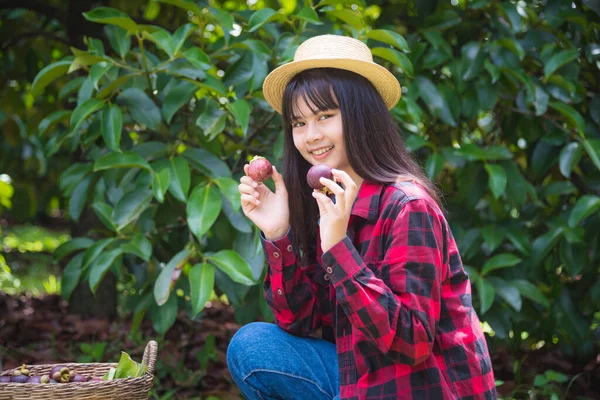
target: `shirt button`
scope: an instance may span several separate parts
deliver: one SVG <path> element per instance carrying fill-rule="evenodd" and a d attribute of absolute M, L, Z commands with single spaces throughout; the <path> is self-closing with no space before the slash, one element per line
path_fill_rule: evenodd
<path fill-rule="evenodd" d="M 292 245 L 288 245 L 287 247 L 287 251 L 290 252 L 292 252 L 293 248 L 292 249 Z"/>
<path fill-rule="evenodd" d="M 279 296 L 280 294 L 280 297 L 283 293 L 282 289 L 278 289 L 277 292 Z"/>
<path fill-rule="evenodd" d="M 332 274 L 333 272 L 333 271 L 331 267 L 327 267 L 326 270 L 326 271 L 328 274 Z"/>
<path fill-rule="evenodd" d="M 324 280 L 327 281 L 328 281 L 330 277 L 329 274 L 325 274 L 324 276 Z"/>
<path fill-rule="evenodd" d="M 273 252 L 273 256 L 274 258 L 278 258 L 280 257 L 280 253 L 278 252 Z"/>

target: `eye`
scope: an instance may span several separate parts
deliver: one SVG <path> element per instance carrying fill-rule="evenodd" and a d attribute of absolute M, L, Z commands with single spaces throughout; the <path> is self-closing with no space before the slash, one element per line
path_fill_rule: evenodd
<path fill-rule="evenodd" d="M 293 122 L 292 124 L 292 128 L 300 127 L 304 125 L 304 123 L 302 122 Z"/>

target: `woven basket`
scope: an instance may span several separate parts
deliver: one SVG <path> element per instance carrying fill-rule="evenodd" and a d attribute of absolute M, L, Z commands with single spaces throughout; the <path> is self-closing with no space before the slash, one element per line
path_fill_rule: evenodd
<path fill-rule="evenodd" d="M 52 400 L 89 400 L 130 399 L 135 400 L 148 399 L 149 392 L 152 387 L 157 353 L 157 342 L 149 341 L 144 351 L 143 360 L 147 366 L 147 370 L 142 377 L 117 379 L 109 381 L 95 381 L 76 383 L 77 382 L 49 384 L 19 383 L 0 383 L 0 400 L 20 400 L 24 399 L 37 400 L 45 399 Z M 101 377 L 105 375 L 111 367 L 116 367 L 118 363 L 90 363 L 86 364 L 80 363 L 60 363 L 73 371 L 86 376 Z M 32 375 L 43 375 L 49 373 L 53 365 L 47 364 L 43 365 L 27 365 Z M 12 370 L 0 372 L 0 375 L 12 375 Z"/>

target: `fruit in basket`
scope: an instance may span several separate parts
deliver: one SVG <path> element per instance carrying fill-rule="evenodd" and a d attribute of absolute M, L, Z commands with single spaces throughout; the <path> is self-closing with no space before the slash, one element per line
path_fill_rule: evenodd
<path fill-rule="evenodd" d="M 271 177 L 273 170 L 272 164 L 265 158 L 260 156 L 254 156 L 249 165 L 248 172 L 248 176 L 254 180 L 258 182 L 262 182 L 266 180 Z"/>
<path fill-rule="evenodd" d="M 69 368 L 63 365 L 55 365 L 51 370 L 49 376 L 53 379 L 58 382 L 64 383 L 69 382 L 70 378 L 70 372 Z"/>
<path fill-rule="evenodd" d="M 42 375 L 40 378 L 40 383 L 45 384 L 50 383 L 51 379 L 50 379 L 49 375 Z"/>
<path fill-rule="evenodd" d="M 79 374 L 75 374 L 73 378 L 72 377 L 71 382 L 87 382 L 88 380 L 88 378 L 83 375 Z"/>
<path fill-rule="evenodd" d="M 10 382 L 10 378 L 12 377 L 9 376 L 0 376 L 0 383 L 8 383 Z"/>
<path fill-rule="evenodd" d="M 41 378 L 43 377 L 39 376 L 30 376 L 26 382 L 27 383 L 42 383 Z"/>
<path fill-rule="evenodd" d="M 24 383 L 28 381 L 29 377 L 29 376 L 21 374 L 17 375 L 13 375 L 10 379 L 10 383 Z"/>

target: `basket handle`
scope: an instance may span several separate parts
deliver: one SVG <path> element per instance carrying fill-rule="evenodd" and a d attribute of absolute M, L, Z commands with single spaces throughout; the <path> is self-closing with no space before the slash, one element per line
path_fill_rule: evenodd
<path fill-rule="evenodd" d="M 157 350 L 158 346 L 156 341 L 150 340 L 147 344 L 143 356 L 143 361 L 147 366 L 147 372 L 154 376 L 155 365 L 157 356 Z"/>

